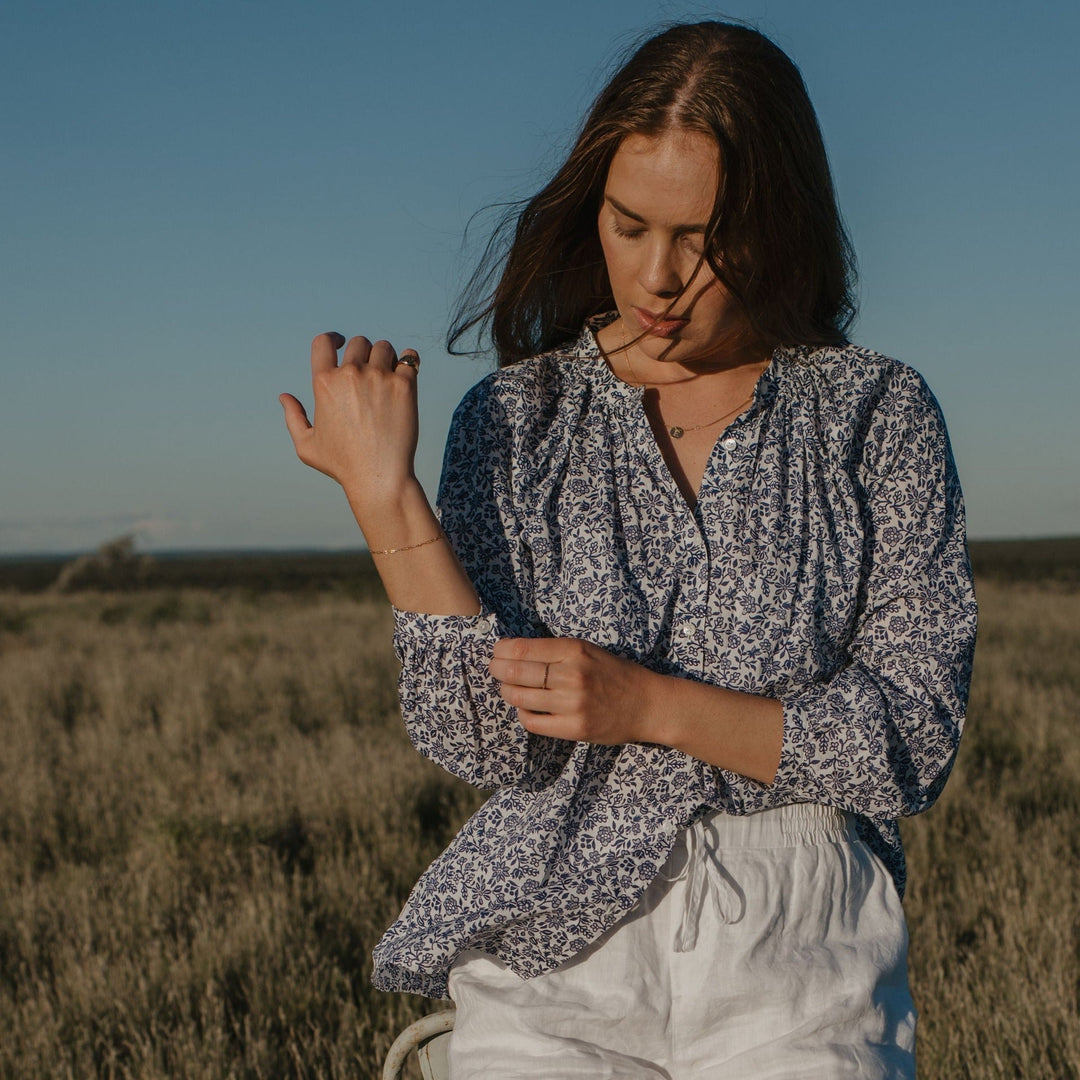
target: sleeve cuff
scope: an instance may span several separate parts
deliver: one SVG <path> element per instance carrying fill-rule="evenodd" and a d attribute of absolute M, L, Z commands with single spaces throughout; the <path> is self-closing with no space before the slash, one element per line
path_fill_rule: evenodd
<path fill-rule="evenodd" d="M 410 659 L 434 650 L 441 652 L 466 646 L 476 649 L 486 645 L 491 646 L 504 634 L 495 615 L 483 610 L 475 616 L 441 615 L 404 611 L 395 607 L 393 611 L 394 623 L 394 651 L 400 663 L 404 664 Z"/>
<path fill-rule="evenodd" d="M 807 758 L 814 755 L 807 747 L 812 721 L 808 713 L 808 705 L 811 709 L 807 691 L 781 699 L 783 714 L 783 728 L 781 752 L 777 770 L 770 788 L 775 797 L 793 796 L 802 801 L 813 801 L 805 765 Z M 809 696 L 813 698 L 816 688 L 811 688 Z"/>

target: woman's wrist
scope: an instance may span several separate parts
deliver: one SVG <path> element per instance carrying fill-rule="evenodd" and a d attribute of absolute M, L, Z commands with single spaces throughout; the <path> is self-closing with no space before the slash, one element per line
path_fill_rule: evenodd
<path fill-rule="evenodd" d="M 673 678 L 658 673 L 642 665 L 636 665 L 641 673 L 633 688 L 639 718 L 637 735 L 633 741 L 672 747 L 676 747 L 679 737 L 676 722 L 676 712 L 671 707 L 670 693 L 676 689 Z"/>
<path fill-rule="evenodd" d="M 745 693 L 683 677 L 656 675 L 646 686 L 645 707 L 651 738 L 645 739 L 681 751 L 712 765 L 745 775 L 768 785 L 774 779 L 781 755 L 783 735 L 783 707 L 778 700 Z"/>
<path fill-rule="evenodd" d="M 369 491 L 358 494 L 347 491 L 350 503 L 391 603 L 400 610 L 439 615 L 476 615 L 480 608 L 477 593 L 442 531 L 440 523 L 418 481 L 414 479 L 394 490 L 391 496 L 374 498 Z"/>
<path fill-rule="evenodd" d="M 344 489 L 355 518 L 364 535 L 370 549 L 395 549 L 413 545 L 440 533 L 437 519 L 419 482 L 414 478 L 388 492 L 372 492 L 369 487 Z"/>

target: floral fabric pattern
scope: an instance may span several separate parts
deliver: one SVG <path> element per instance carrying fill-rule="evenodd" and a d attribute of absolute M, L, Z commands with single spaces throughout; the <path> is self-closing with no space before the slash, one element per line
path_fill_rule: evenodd
<path fill-rule="evenodd" d="M 376 986 L 443 997 L 449 967 L 463 949 L 488 950 L 524 978 L 551 970 L 590 944 L 632 907 L 665 861 L 679 831 L 711 809 L 739 816 L 794 802 L 827 804 L 858 815 L 858 834 L 885 863 L 902 895 L 906 873 L 896 819 L 930 807 L 950 773 L 962 727 L 971 672 L 976 618 L 960 490 L 940 409 L 922 378 L 908 366 L 860 347 L 780 348 L 759 380 L 751 406 L 717 440 L 692 510 L 670 475 L 644 412 L 643 391 L 611 373 L 594 338 L 603 318 L 591 321 L 575 343 L 493 373 L 468 392 L 452 422 L 438 501 L 443 528 L 480 594 L 484 611 L 477 618 L 394 612 L 401 704 L 407 731 L 419 752 L 492 795 L 418 882 L 399 918 L 374 949 Z M 780 699 L 784 712 L 783 750 L 775 781 L 768 786 L 657 745 L 602 746 L 534 736 L 521 727 L 486 666 L 501 636 L 577 636 L 659 672 Z"/>

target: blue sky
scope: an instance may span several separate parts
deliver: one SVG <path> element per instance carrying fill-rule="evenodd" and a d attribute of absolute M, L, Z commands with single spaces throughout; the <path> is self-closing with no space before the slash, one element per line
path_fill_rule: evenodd
<path fill-rule="evenodd" d="M 220 0 L 55 3 L 8 0 L 0 18 L 0 553 L 84 550 L 130 530 L 145 548 L 356 546 L 360 537 L 338 488 L 296 461 L 275 398 L 286 389 L 309 401 L 307 343 L 321 329 L 386 338 L 423 353 L 420 477 L 433 495 L 449 414 L 465 389 L 489 370 L 486 361 L 446 357 L 442 344 L 449 313 L 477 249 L 461 239 L 475 210 L 535 190 L 555 164 L 619 51 L 661 20 L 726 14 L 752 20 L 788 51 L 804 73 L 828 142 L 843 210 L 860 256 L 862 313 L 855 340 L 910 362 L 926 376 L 946 411 L 975 537 L 1080 534 L 1079 364 L 1072 318 L 1080 288 L 1080 59 L 1080 5 L 1070 2 L 745 2 L 718 9 L 634 0 L 369 3 Z"/>

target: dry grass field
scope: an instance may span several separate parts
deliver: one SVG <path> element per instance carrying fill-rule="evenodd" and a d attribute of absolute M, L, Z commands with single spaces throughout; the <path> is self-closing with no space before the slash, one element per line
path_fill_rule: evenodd
<path fill-rule="evenodd" d="M 369 950 L 423 868 L 482 797 L 414 755 L 396 713 L 389 613 L 368 587 L 306 590 L 168 587 L 55 594 L 28 589 L 0 591 L 0 1076 L 32 1080 L 93 1077 L 193 1078 L 371 1077 L 393 1034 L 429 1003 L 370 989 Z M 912 982 L 920 1012 L 921 1078 L 1080 1078 L 1080 752 L 1076 708 L 1080 689 L 1080 593 L 1069 583 L 1008 582 L 987 576 L 979 581 L 983 614 L 968 732 L 950 787 L 932 813 L 905 824 L 912 869 L 907 908 L 912 937 Z"/>

